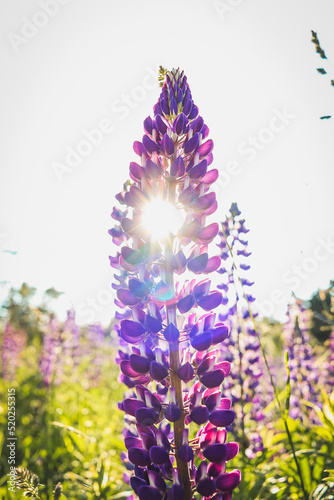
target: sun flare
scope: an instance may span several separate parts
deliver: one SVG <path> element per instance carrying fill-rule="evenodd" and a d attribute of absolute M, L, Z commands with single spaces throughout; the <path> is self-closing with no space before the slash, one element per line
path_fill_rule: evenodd
<path fill-rule="evenodd" d="M 145 228 L 155 240 L 165 240 L 170 234 L 175 235 L 182 225 L 183 220 L 182 211 L 167 201 L 159 199 L 155 199 L 148 203 L 147 203 L 142 212 L 142 221 Z"/>

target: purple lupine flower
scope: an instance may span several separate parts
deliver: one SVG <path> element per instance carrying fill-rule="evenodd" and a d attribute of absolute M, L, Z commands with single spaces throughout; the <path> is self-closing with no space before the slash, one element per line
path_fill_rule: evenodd
<path fill-rule="evenodd" d="M 218 271 L 222 278 L 222 282 L 218 286 L 224 293 L 221 309 L 220 319 L 228 323 L 230 330 L 230 334 L 227 340 L 221 347 L 222 352 L 232 363 L 232 371 L 231 375 L 224 384 L 224 393 L 232 399 L 237 418 L 230 431 L 243 442 L 246 455 L 250 458 L 254 458 L 257 452 L 264 450 L 260 433 L 264 424 L 263 410 L 268 404 L 270 395 L 264 388 L 264 370 L 260 347 L 249 311 L 249 305 L 256 299 L 248 292 L 248 288 L 254 284 L 242 275 L 248 272 L 251 266 L 246 263 L 246 258 L 251 254 L 248 250 L 248 242 L 244 237 L 248 231 L 245 226 L 245 220 L 240 217 L 241 213 L 236 203 L 232 203 L 229 211 L 230 213 L 222 224 L 222 230 L 219 234 L 221 239 L 218 246 L 221 250 L 222 264 Z M 250 411 L 245 412 L 245 405 L 250 404 Z M 246 426 L 249 431 L 248 436 L 244 436 Z M 234 262 L 238 266 L 235 270 Z M 246 294 L 247 300 L 245 300 L 244 293 Z M 255 312 L 252 317 L 257 317 Z"/>
<path fill-rule="evenodd" d="M 49 321 L 47 326 L 44 330 L 43 337 L 43 344 L 41 356 L 39 362 L 40 373 L 42 374 L 45 385 L 48 387 L 53 383 L 59 383 L 58 370 L 60 361 L 61 345 L 61 341 L 59 325 L 57 318 L 52 316 Z"/>
<path fill-rule="evenodd" d="M 321 371 L 316 361 L 316 356 L 314 349 L 310 343 L 310 338 L 308 332 L 308 327 L 310 323 L 309 311 L 303 305 L 303 301 L 299 299 L 295 299 L 294 303 L 289 305 L 287 313 L 287 320 L 284 326 L 284 342 L 289 355 L 289 363 L 291 384 L 290 415 L 292 418 L 302 420 L 307 427 L 310 423 L 316 424 L 320 423 L 314 411 L 307 408 L 300 401 L 305 400 L 315 404 L 321 407 L 321 394 L 319 388 L 319 380 L 321 377 Z"/>
<path fill-rule="evenodd" d="M 117 223 L 109 232 L 119 249 L 115 256 L 110 257 L 110 265 L 117 270 L 113 286 L 117 294 L 116 305 L 121 309 L 116 314 L 120 348 L 117 359 L 121 369 L 120 379 L 129 389 L 120 407 L 125 413 L 124 439 L 127 452 L 123 457 L 126 467 L 134 472 L 129 481 L 138 499 L 191 499 L 195 490 L 206 498 L 230 498 L 240 481 L 240 471 L 226 471 L 226 462 L 237 454 L 238 446 L 234 443 L 226 443 L 226 426 L 231 425 L 235 417 L 230 400 L 221 396 L 221 383 L 230 372 L 230 364 L 222 356 L 219 349 L 209 350 L 228 336 L 228 327 L 217 321 L 214 311 L 222 302 L 222 293 L 211 289 L 211 280 L 206 276 L 220 267 L 220 257 L 209 254 L 208 247 L 219 232 L 219 225 L 206 219 L 218 209 L 215 194 L 210 188 L 219 175 L 217 169 L 211 169 L 213 142 L 207 138 L 209 130 L 193 101 L 186 77 L 179 69 L 166 74 L 160 97 L 154 109 L 154 118 L 148 117 L 144 122 L 144 135 L 141 142 L 134 142 L 134 150 L 140 159 L 130 164 L 130 180 L 116 197 L 122 208 L 114 208 L 112 216 Z M 189 439 L 189 422 L 202 426 L 197 438 Z M 197 469 L 194 462 L 195 455 L 201 458 Z M 186 272 L 190 279 L 181 276 Z"/>
<path fill-rule="evenodd" d="M 329 352 L 326 369 L 326 377 L 325 384 L 329 387 L 329 391 L 333 391 L 334 385 L 334 330 L 333 328 L 330 335 L 328 340 Z"/>
<path fill-rule="evenodd" d="M 2 375 L 4 379 L 10 381 L 15 379 L 17 369 L 19 365 L 20 360 L 20 356 L 26 344 L 26 333 L 22 330 L 16 330 L 14 326 L 11 323 L 7 322 L 3 331 L 2 338 L 2 348 L 1 352 L 2 364 Z"/>

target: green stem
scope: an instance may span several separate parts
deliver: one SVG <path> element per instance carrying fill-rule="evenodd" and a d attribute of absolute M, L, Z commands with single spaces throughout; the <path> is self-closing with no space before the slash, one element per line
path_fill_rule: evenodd
<path fill-rule="evenodd" d="M 238 277 L 242 290 L 244 298 L 247 304 L 248 309 L 260 347 L 261 351 L 274 393 L 275 398 L 281 417 L 283 420 L 286 431 L 296 467 L 299 476 L 301 488 L 304 496 L 304 500 L 308 500 L 308 495 L 306 491 L 299 462 L 296 453 L 295 448 L 292 437 L 289 427 L 287 419 L 288 417 L 283 410 L 281 403 L 279 399 L 278 392 L 274 382 L 266 355 L 256 324 L 250 305 L 249 301 L 246 294 L 240 277 Z M 238 268 L 235 262 L 234 258 L 233 251 L 227 240 L 226 233 L 222 225 L 222 230 L 226 243 L 228 249 L 232 260 L 233 267 L 237 275 Z"/>

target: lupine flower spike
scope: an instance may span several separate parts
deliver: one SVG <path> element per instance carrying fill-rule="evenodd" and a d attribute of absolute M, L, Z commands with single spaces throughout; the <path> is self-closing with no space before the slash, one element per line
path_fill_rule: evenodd
<path fill-rule="evenodd" d="M 230 370 L 230 364 L 219 356 L 217 346 L 228 337 L 228 328 L 216 319 L 215 309 L 222 303 L 222 293 L 211 289 L 211 280 L 206 276 L 220 268 L 220 256 L 209 254 L 209 246 L 220 231 L 218 223 L 206 221 L 217 209 L 216 197 L 212 187 L 218 176 L 218 171 L 211 168 L 213 143 L 208 137 L 209 130 L 193 101 L 186 77 L 180 70 L 163 71 L 161 77 L 163 84 L 159 100 L 154 108 L 154 116 L 144 119 L 144 134 L 141 141 L 136 141 L 133 148 L 139 159 L 130 164 L 130 180 L 116 197 L 120 205 L 113 210 L 112 217 L 116 222 L 110 233 L 119 250 L 110 260 L 111 266 L 118 270 L 113 287 L 117 292 L 116 304 L 120 309 L 116 314 L 120 348 L 118 357 L 121 373 L 120 379 L 130 389 L 120 407 L 125 413 L 124 439 L 127 452 L 123 457 L 129 472 L 129 482 L 139 499 L 190 500 L 196 492 L 206 498 L 229 499 L 240 481 L 240 471 L 228 471 L 227 464 L 238 452 L 238 444 L 226 442 L 226 428 L 236 418 L 230 400 L 222 396 L 221 385 Z M 189 427 L 191 422 L 200 426 L 196 435 L 191 439 Z"/>

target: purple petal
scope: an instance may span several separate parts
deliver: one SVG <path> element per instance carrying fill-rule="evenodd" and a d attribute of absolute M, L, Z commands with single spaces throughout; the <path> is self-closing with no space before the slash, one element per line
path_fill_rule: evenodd
<path fill-rule="evenodd" d="M 220 267 L 221 263 L 221 258 L 218 256 L 211 256 L 213 257 L 209 258 L 207 265 L 204 271 L 206 273 L 210 273 L 215 271 Z"/>
<path fill-rule="evenodd" d="M 145 148 L 144 148 L 142 143 L 138 141 L 135 141 L 133 144 L 133 148 L 135 153 L 141 157 L 143 155 L 141 154 L 146 154 Z"/>
<path fill-rule="evenodd" d="M 193 460 L 194 454 L 194 453 L 191 447 L 190 446 L 185 444 L 186 445 L 181 445 L 178 452 L 178 458 L 184 462 L 188 462 L 192 460 Z"/>
<path fill-rule="evenodd" d="M 164 414 L 165 418 L 169 421 L 172 422 L 176 422 L 181 416 L 181 412 L 178 406 L 178 405 L 170 403 L 165 409 Z"/>
<path fill-rule="evenodd" d="M 121 321 L 121 330 L 126 334 L 132 337 L 138 337 L 144 334 L 146 330 L 145 329 L 140 323 L 133 321 L 125 319 L 125 320 Z"/>
<path fill-rule="evenodd" d="M 149 315 L 146 315 L 145 321 L 147 329 L 150 333 L 154 333 L 155 334 L 162 330 L 162 324 L 161 320 Z"/>
<path fill-rule="evenodd" d="M 120 368 L 123 374 L 128 377 L 132 378 L 136 378 L 140 376 L 140 374 L 132 369 L 129 360 L 122 360 L 120 364 Z"/>
<path fill-rule="evenodd" d="M 145 450 L 138 448 L 133 447 L 135 448 L 130 448 L 128 451 L 128 455 L 130 462 L 134 464 L 135 465 L 142 467 L 148 466 L 151 462 L 149 455 L 149 453 Z"/>
<path fill-rule="evenodd" d="M 138 408 L 135 413 L 135 416 L 138 423 L 142 425 L 149 427 L 154 424 L 159 420 L 159 414 L 152 409 L 143 407 L 144 408 Z"/>
<path fill-rule="evenodd" d="M 213 344 L 217 344 L 222 342 L 227 338 L 229 334 L 229 330 L 228 326 L 224 325 L 219 325 L 212 329 L 213 339 Z"/>
<path fill-rule="evenodd" d="M 181 249 L 178 253 L 171 258 L 171 266 L 173 270 L 178 272 L 183 270 L 185 268 L 186 264 L 186 258 L 182 250 Z"/>
<path fill-rule="evenodd" d="M 212 291 L 214 292 L 211 292 L 207 295 L 199 299 L 198 300 L 198 305 L 203 309 L 206 311 L 209 311 L 215 308 L 221 304 L 222 296 L 221 292 L 216 291 Z"/>
<path fill-rule="evenodd" d="M 149 500 L 147 499 L 154 500 L 162 500 L 164 494 L 157 489 L 150 486 L 141 486 L 138 490 L 138 496 L 140 500 Z"/>
<path fill-rule="evenodd" d="M 194 258 L 189 261 L 188 260 L 187 266 L 189 270 L 195 273 L 201 273 L 206 268 L 208 261 L 208 253 L 204 253 Z"/>
<path fill-rule="evenodd" d="M 183 365 L 179 367 L 178 372 L 178 377 L 182 380 L 187 383 L 188 382 L 194 378 L 194 369 L 192 365 L 188 362 Z"/>
<path fill-rule="evenodd" d="M 131 306 L 135 305 L 139 303 L 141 299 L 132 294 L 129 290 L 125 289 L 120 289 L 118 290 L 117 291 L 117 298 L 125 305 Z"/>
<path fill-rule="evenodd" d="M 235 419 L 236 415 L 234 411 L 232 410 L 215 410 L 210 414 L 209 418 L 210 422 L 217 427 L 226 427 L 233 423 Z"/>
<path fill-rule="evenodd" d="M 173 323 L 170 323 L 165 329 L 163 333 L 166 340 L 166 341 L 170 342 L 174 342 L 178 340 L 179 336 L 179 331 Z"/>
<path fill-rule="evenodd" d="M 134 181 L 140 181 L 145 175 L 145 169 L 141 166 L 134 162 L 131 162 L 130 165 L 129 170 L 132 177 Z"/>
<path fill-rule="evenodd" d="M 211 497 L 216 491 L 216 486 L 215 481 L 213 478 L 207 477 L 198 482 L 197 487 L 197 492 L 204 497 Z"/>
<path fill-rule="evenodd" d="M 191 294 L 187 296 L 178 301 L 177 306 L 181 314 L 185 314 L 187 312 L 192 308 L 195 303 L 195 299 L 194 295 Z"/>
<path fill-rule="evenodd" d="M 199 142 L 199 137 L 198 133 L 195 133 L 189 140 L 184 143 L 184 150 L 185 154 L 188 154 L 192 152 L 197 149 Z"/>
<path fill-rule="evenodd" d="M 172 164 L 170 170 L 170 175 L 174 177 L 179 177 L 183 176 L 185 172 L 185 168 L 184 161 L 181 155 L 177 157 Z"/>
<path fill-rule="evenodd" d="M 138 448 L 142 448 L 142 444 L 141 439 L 134 436 L 127 436 L 129 437 L 125 437 L 124 442 L 126 449 L 129 449 L 134 447 Z"/>
<path fill-rule="evenodd" d="M 167 488 L 164 480 L 156 471 L 152 470 L 148 470 L 147 472 L 149 480 L 151 486 L 161 491 L 161 492 L 165 492 Z"/>
<path fill-rule="evenodd" d="M 209 412 L 206 406 L 202 405 L 194 408 L 193 409 L 189 415 L 190 419 L 198 425 L 202 425 L 207 422 L 207 421 L 209 417 Z"/>
<path fill-rule="evenodd" d="M 221 391 L 217 391 L 207 396 L 209 397 L 205 398 L 205 404 L 210 412 L 211 412 L 216 408 L 219 406 L 221 399 Z"/>
<path fill-rule="evenodd" d="M 210 462 L 217 463 L 224 461 L 225 461 L 227 452 L 225 444 L 216 443 L 208 446 L 203 450 L 203 456 L 209 460 Z"/>
<path fill-rule="evenodd" d="M 163 171 L 161 166 L 155 163 L 149 158 L 147 158 L 146 161 L 145 166 L 146 170 L 151 178 L 154 179 L 158 179 L 162 173 Z"/>
<path fill-rule="evenodd" d="M 211 281 L 206 279 L 200 282 L 194 287 L 193 292 L 193 293 L 198 301 L 201 297 L 202 297 L 207 295 L 209 292 L 211 284 Z"/>
<path fill-rule="evenodd" d="M 153 379 L 159 381 L 159 382 L 166 378 L 168 375 L 168 371 L 165 366 L 162 365 L 155 361 L 151 361 L 150 366 L 150 374 Z"/>
<path fill-rule="evenodd" d="M 167 126 L 166 124 L 160 115 L 161 114 L 158 114 L 155 119 L 157 128 L 160 134 L 163 135 L 167 132 Z"/>
<path fill-rule="evenodd" d="M 202 384 L 209 388 L 214 388 L 219 386 L 223 381 L 225 377 L 223 370 L 217 369 L 219 370 L 214 370 L 208 373 L 207 373 L 200 377 L 200 380 Z"/>
<path fill-rule="evenodd" d="M 133 398 L 128 398 L 124 400 L 123 404 L 123 408 L 124 410 L 128 415 L 135 416 L 136 410 L 143 407 L 146 407 L 146 405 L 143 401 Z"/>
<path fill-rule="evenodd" d="M 192 168 L 191 169 L 188 174 L 191 179 L 198 179 L 203 178 L 207 171 L 207 160 L 202 160 L 201 162 Z"/>
<path fill-rule="evenodd" d="M 153 121 L 151 117 L 149 115 L 144 121 L 143 126 L 144 124 L 144 130 L 150 135 L 152 135 L 153 123 Z"/>
<path fill-rule="evenodd" d="M 173 126 L 173 131 L 178 135 L 183 135 L 186 131 L 188 120 L 185 114 L 184 113 L 180 113 L 174 121 Z"/>
<path fill-rule="evenodd" d="M 146 481 L 136 476 L 132 476 L 130 479 L 130 484 L 137 496 L 138 492 L 138 491 L 141 486 L 147 486 L 147 485 Z"/>
<path fill-rule="evenodd" d="M 194 348 L 198 351 L 205 351 L 211 346 L 212 342 L 212 335 L 211 331 L 207 331 L 200 334 L 195 335 L 191 340 L 191 344 L 193 348 Z"/>
<path fill-rule="evenodd" d="M 132 369 L 137 372 L 143 374 L 147 373 L 149 371 L 150 365 L 150 359 L 146 358 L 146 357 L 135 354 L 131 354 L 129 360 Z"/>
<path fill-rule="evenodd" d="M 167 462 L 169 458 L 169 454 L 167 450 L 165 448 L 158 446 L 152 446 L 150 449 L 149 454 L 151 461 L 156 465 L 161 465 Z"/>
<path fill-rule="evenodd" d="M 144 135 L 143 138 L 143 145 L 147 151 L 151 154 L 154 152 L 155 152 L 159 153 L 160 149 L 157 143 L 156 143 L 146 135 Z"/>
<path fill-rule="evenodd" d="M 174 144 L 172 140 L 168 135 L 169 134 L 164 134 L 164 135 L 161 142 L 161 148 L 163 152 L 166 156 L 171 156 L 174 152 Z"/>
<path fill-rule="evenodd" d="M 189 120 L 192 120 L 197 117 L 198 113 L 198 107 L 195 105 L 193 105 L 191 112 L 189 114 Z"/>

